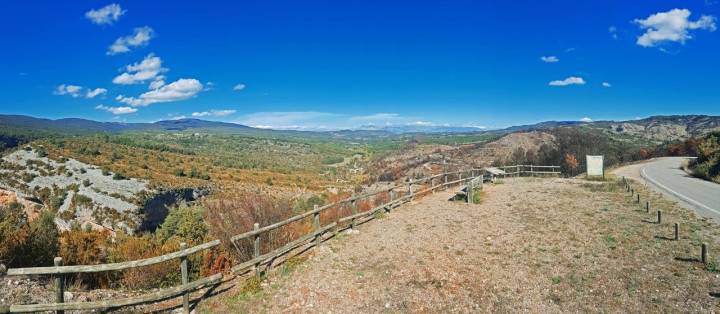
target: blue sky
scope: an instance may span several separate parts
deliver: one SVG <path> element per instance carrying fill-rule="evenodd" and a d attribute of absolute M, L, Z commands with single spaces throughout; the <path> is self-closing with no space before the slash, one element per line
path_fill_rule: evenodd
<path fill-rule="evenodd" d="M 548 120 L 629 119 L 659 114 L 720 114 L 720 32 L 716 31 L 720 11 L 717 1 L 368 1 L 128 1 L 0 2 L 0 25 L 3 47 L 0 51 L 0 113 L 29 115 L 49 118 L 80 117 L 105 121 L 145 122 L 182 117 L 229 121 L 264 127 L 314 129 L 356 127 L 361 125 L 408 124 L 483 126 L 493 128 Z"/>

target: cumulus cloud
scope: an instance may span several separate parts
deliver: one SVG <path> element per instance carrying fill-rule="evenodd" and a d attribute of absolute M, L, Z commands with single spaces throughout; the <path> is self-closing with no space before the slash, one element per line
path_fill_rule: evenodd
<path fill-rule="evenodd" d="M 80 86 L 68 84 L 62 84 L 57 86 L 53 93 L 53 94 L 58 95 L 69 95 L 75 98 L 76 98 L 82 95 L 81 94 L 83 88 Z"/>
<path fill-rule="evenodd" d="M 608 82 L 602 82 L 602 86 L 608 88 L 613 86 Z"/>
<path fill-rule="evenodd" d="M 94 9 L 89 11 L 85 13 L 85 17 L 95 24 L 102 25 L 107 24 L 111 24 L 119 20 L 120 16 L 122 16 L 127 10 L 123 10 L 119 4 L 110 4 L 106 6 L 99 9 Z"/>
<path fill-rule="evenodd" d="M 584 117 L 579 120 L 579 121 L 588 123 L 594 121 L 590 118 L 588 117 Z"/>
<path fill-rule="evenodd" d="M 119 107 L 114 107 L 102 105 L 96 105 L 95 109 L 109 112 L 115 115 L 120 115 L 134 113 L 138 111 L 138 109 L 130 107 L 123 106 Z"/>
<path fill-rule="evenodd" d="M 87 90 L 85 97 L 88 98 L 93 98 L 100 95 L 105 94 L 107 93 L 107 89 L 101 88 L 95 88 L 97 89 Z"/>
<path fill-rule="evenodd" d="M 108 49 L 107 55 L 112 55 L 129 52 L 133 47 L 146 46 L 153 37 L 154 33 L 153 29 L 147 26 L 138 28 L 134 28 L 134 34 L 118 38 Z"/>
<path fill-rule="evenodd" d="M 540 58 L 543 62 L 548 63 L 554 63 L 559 62 L 559 58 L 558 58 L 555 56 L 541 56 Z"/>
<path fill-rule="evenodd" d="M 213 108 L 213 110 L 201 112 L 193 112 L 192 115 L 194 117 L 223 117 L 234 114 L 237 110 L 214 110 Z"/>
<path fill-rule="evenodd" d="M 155 103 L 159 103 L 179 101 L 193 97 L 203 89 L 202 83 L 195 79 L 187 79 L 183 78 L 169 84 L 161 86 L 160 88 L 149 91 L 142 94 L 138 98 L 120 95 L 116 97 L 117 101 L 124 103 L 133 107 L 137 107 L 148 106 Z"/>
<path fill-rule="evenodd" d="M 661 12 L 651 15 L 645 19 L 635 19 L 634 21 L 642 29 L 646 32 L 638 37 L 636 43 L 641 46 L 646 47 L 651 47 L 668 42 L 677 42 L 683 44 L 688 40 L 693 38 L 690 34 L 690 30 L 696 30 L 701 29 L 711 31 L 716 31 L 715 16 L 703 15 L 697 20 L 693 21 L 689 20 L 691 13 L 688 9 L 676 9 L 665 12 Z"/>
<path fill-rule="evenodd" d="M 237 91 L 241 91 L 245 89 L 246 87 L 246 85 L 241 83 L 238 84 L 233 87 L 233 90 Z"/>
<path fill-rule="evenodd" d="M 150 80 L 160 80 L 163 78 L 160 74 L 167 71 L 167 69 L 163 68 L 161 59 L 153 54 L 148 54 L 142 61 L 126 66 L 125 72 L 117 76 L 112 81 L 116 84 L 127 85 L 143 83 Z"/>
<path fill-rule="evenodd" d="M 549 82 L 550 87 L 551 86 L 560 86 L 579 85 L 583 85 L 586 83 L 583 78 L 579 77 L 572 76 L 562 80 L 556 80 Z"/>

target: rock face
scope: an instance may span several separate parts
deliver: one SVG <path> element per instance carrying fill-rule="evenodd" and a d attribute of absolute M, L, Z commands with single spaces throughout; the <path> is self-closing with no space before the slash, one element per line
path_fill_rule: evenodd
<path fill-rule="evenodd" d="M 149 192 L 146 181 L 122 178 L 99 168 L 73 159 L 53 160 L 43 156 L 34 150 L 18 150 L 2 158 L 0 169 L 0 185 L 16 194 L 26 198 L 49 199 L 57 208 L 56 223 L 60 230 L 68 230 L 74 222 L 84 227 L 88 226 L 94 229 L 111 231 L 122 230 L 131 234 L 138 229 L 143 220 L 138 199 Z"/>
<path fill-rule="evenodd" d="M 700 137 L 710 132 L 716 131 L 720 131 L 720 117 L 706 116 L 657 116 L 639 120 L 616 122 L 611 122 L 607 124 L 606 130 L 612 133 L 636 136 L 659 142 L 668 141 L 683 140 L 692 137 Z M 601 122 L 597 124 L 605 124 Z"/>

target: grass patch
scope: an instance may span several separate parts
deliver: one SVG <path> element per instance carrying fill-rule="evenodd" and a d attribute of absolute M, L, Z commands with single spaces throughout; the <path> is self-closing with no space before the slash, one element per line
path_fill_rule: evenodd
<path fill-rule="evenodd" d="M 618 242 L 616 238 L 611 235 L 605 235 L 604 237 L 603 235 L 603 240 L 608 247 L 608 248 L 612 249 L 616 249 L 618 244 Z"/>

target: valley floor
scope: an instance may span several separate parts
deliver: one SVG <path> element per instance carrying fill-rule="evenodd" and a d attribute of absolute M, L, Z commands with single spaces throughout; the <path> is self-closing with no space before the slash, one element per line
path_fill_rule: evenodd
<path fill-rule="evenodd" d="M 420 312 L 709 312 L 720 310 L 720 299 L 712 296 L 720 291 L 716 256 L 720 256 L 717 225 L 697 217 L 690 211 L 651 192 L 651 203 L 655 206 L 649 214 L 615 182 L 591 182 L 575 179 L 535 179 L 527 178 L 486 186 L 482 203 L 477 205 L 447 201 L 452 192 L 440 192 L 399 208 L 382 218 L 360 226 L 354 234 L 345 233 L 326 242 L 307 259 L 292 268 L 280 266 L 265 279 L 258 290 L 241 292 L 237 287 L 204 301 L 199 308 L 200 312 L 235 313 L 289 312 L 293 313 Z M 711 264 L 707 267 L 697 261 L 701 241 L 710 243 Z M 674 222 L 681 223 L 681 241 L 671 241 Z M 663 210 L 663 224 L 654 223 L 656 209 Z M 649 192 L 639 185 L 643 205 Z"/>

